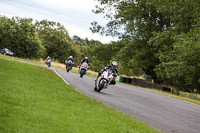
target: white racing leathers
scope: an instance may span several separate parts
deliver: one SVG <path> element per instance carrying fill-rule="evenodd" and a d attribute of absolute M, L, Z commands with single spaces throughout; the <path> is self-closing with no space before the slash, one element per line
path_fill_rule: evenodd
<path fill-rule="evenodd" d="M 106 69 L 97 79 L 95 83 L 95 87 L 94 90 L 98 92 L 99 92 L 103 89 L 107 88 L 107 86 L 111 83 L 114 78 L 114 74 L 112 70 L 110 69 Z"/>

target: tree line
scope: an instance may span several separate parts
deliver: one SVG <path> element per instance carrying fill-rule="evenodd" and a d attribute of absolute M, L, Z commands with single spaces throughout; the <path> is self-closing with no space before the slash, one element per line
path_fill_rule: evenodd
<path fill-rule="evenodd" d="M 66 58 L 71 55 L 74 55 L 76 61 L 80 60 L 81 57 L 80 50 L 74 43 L 71 38 L 70 38 L 67 30 L 59 23 L 54 22 L 45 20 L 39 21 L 35 21 L 34 23 L 33 19 L 25 18 L 14 17 L 10 19 L 4 16 L 0 16 L 0 47 L 3 48 L 5 47 L 10 49 L 14 52 L 15 56 L 25 58 L 41 58 L 45 59 L 48 56 L 58 61 L 63 63 Z"/>
<path fill-rule="evenodd" d="M 192 92 L 196 90 L 200 93 L 200 20 L 200 0 L 125 0 L 114 0 L 110 1 L 106 0 L 98 0 L 101 6 L 96 6 L 96 8 L 92 11 L 97 14 L 103 14 L 110 21 L 105 25 L 99 25 L 98 22 L 92 22 L 91 31 L 97 33 L 119 37 L 120 41 L 111 45 L 118 47 L 120 47 L 112 58 L 116 58 L 122 66 L 123 72 L 129 75 L 140 75 L 144 73 L 152 76 L 156 83 L 160 83 L 174 86 L 180 89 L 190 91 Z"/>
<path fill-rule="evenodd" d="M 173 86 L 181 90 L 193 92 L 195 91 L 200 92 L 200 13 L 200 1 L 198 0 L 143 0 L 114 0 L 110 1 L 106 0 L 98 0 L 101 6 L 96 6 L 96 8 L 92 11 L 97 14 L 103 13 L 109 21 L 105 26 L 100 25 L 95 21 L 91 23 L 91 31 L 94 33 L 118 37 L 119 41 L 104 44 L 99 41 L 93 40 L 83 39 L 75 35 L 71 38 L 70 38 L 67 30 L 59 23 L 49 21 L 45 20 L 33 23 L 33 19 L 22 19 L 15 17 L 11 19 L 1 16 L 0 21 L 0 47 L 6 47 L 11 48 L 18 57 L 35 58 L 43 58 L 49 55 L 60 62 L 63 63 L 66 57 L 70 55 L 74 55 L 76 65 L 78 65 L 80 60 L 86 56 L 89 57 L 90 65 L 90 69 L 94 71 L 98 71 L 113 60 L 117 60 L 118 64 L 119 74 L 124 74 L 130 76 L 140 76 L 143 74 L 151 75 L 154 80 L 154 82 Z"/>

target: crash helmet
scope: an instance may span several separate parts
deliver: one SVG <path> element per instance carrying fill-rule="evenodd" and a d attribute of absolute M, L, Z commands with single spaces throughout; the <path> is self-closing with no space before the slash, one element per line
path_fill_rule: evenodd
<path fill-rule="evenodd" d="M 85 57 L 86 60 L 88 60 L 88 57 Z"/>
<path fill-rule="evenodd" d="M 117 62 L 116 61 L 112 61 L 112 65 L 111 63 L 113 69 L 117 67 Z"/>
<path fill-rule="evenodd" d="M 69 56 L 69 58 L 73 59 L 73 56 Z"/>
<path fill-rule="evenodd" d="M 51 57 L 49 56 L 46 58 L 49 59 Z"/>

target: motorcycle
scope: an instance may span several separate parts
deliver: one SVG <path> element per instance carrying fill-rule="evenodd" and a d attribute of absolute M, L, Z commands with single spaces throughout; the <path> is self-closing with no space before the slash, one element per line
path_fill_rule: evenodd
<path fill-rule="evenodd" d="M 109 84 L 110 84 L 114 77 L 113 71 L 110 69 L 108 69 L 102 73 L 98 78 L 95 83 L 95 87 L 94 90 L 98 92 L 100 92 L 102 89 L 106 89 Z"/>
<path fill-rule="evenodd" d="M 47 66 L 50 67 L 51 67 L 51 60 L 49 58 L 46 62 Z"/>
<path fill-rule="evenodd" d="M 72 60 L 68 60 L 67 62 L 66 60 L 66 69 L 68 73 L 72 68 L 73 64 Z"/>
<path fill-rule="evenodd" d="M 79 70 L 80 76 L 82 79 L 83 75 L 85 75 L 87 70 L 88 70 L 89 67 L 87 63 L 85 62 L 83 63 L 82 63 Z"/>

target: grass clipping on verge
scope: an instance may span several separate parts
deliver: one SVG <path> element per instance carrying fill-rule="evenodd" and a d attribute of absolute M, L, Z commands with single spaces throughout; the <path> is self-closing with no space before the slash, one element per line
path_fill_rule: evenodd
<path fill-rule="evenodd" d="M 0 58 L 0 132 L 27 132 L 31 133 L 40 132 L 49 132 L 56 133 L 60 132 L 73 133 L 120 133 L 133 133 L 137 132 L 142 133 L 151 133 L 158 132 L 141 122 L 134 119 L 129 116 L 107 107 L 100 103 L 76 91 L 72 88 L 64 83 L 62 79 L 55 75 L 53 71 L 40 67 L 5 59 Z"/>

